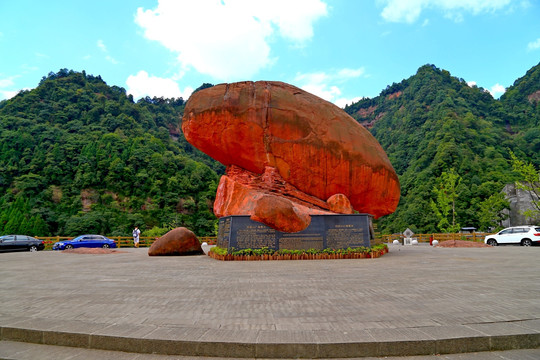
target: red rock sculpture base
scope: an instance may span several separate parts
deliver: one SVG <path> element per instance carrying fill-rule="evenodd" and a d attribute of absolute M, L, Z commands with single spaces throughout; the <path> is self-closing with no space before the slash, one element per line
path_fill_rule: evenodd
<path fill-rule="evenodd" d="M 284 181 L 274 168 L 267 167 L 261 176 L 235 166 L 227 168 L 227 175 L 222 176 L 218 189 L 214 206 L 214 213 L 219 217 L 234 215 L 250 215 L 253 220 L 261 222 L 274 229 L 285 232 L 296 232 L 306 229 L 311 220 L 309 215 L 320 214 L 332 214 L 336 213 L 351 214 L 352 210 L 347 198 L 342 194 L 338 194 L 332 197 L 329 203 L 305 194 Z"/>

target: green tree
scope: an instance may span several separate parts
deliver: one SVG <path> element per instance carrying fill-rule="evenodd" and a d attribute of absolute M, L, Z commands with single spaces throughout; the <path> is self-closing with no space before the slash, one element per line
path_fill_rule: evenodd
<path fill-rule="evenodd" d="M 511 151 L 510 152 L 513 170 L 519 174 L 520 180 L 516 182 L 516 187 L 525 191 L 529 195 L 532 200 L 531 203 L 533 208 L 523 212 L 523 215 L 532 220 L 540 219 L 540 171 L 536 169 L 532 163 L 521 160 Z"/>
<path fill-rule="evenodd" d="M 21 211 L 17 210 L 11 212 L 10 216 L 8 221 L 4 227 L 4 232 L 7 234 L 12 234 L 23 233 L 26 229 L 26 221 L 24 216 Z"/>
<path fill-rule="evenodd" d="M 479 221 L 481 229 L 491 231 L 495 230 L 497 231 L 503 228 L 502 222 L 508 218 L 508 212 L 504 211 L 509 209 L 510 205 L 508 201 L 503 193 L 498 193 L 492 195 L 488 198 L 483 201 L 479 204 Z"/>
<path fill-rule="evenodd" d="M 191 146 L 181 132 L 180 120 L 184 109 L 184 99 L 145 98 L 135 103 L 122 87 L 108 86 L 100 77 L 64 69 L 43 78 L 37 88 L 0 102 L 0 232 L 27 233 L 33 235 L 78 235 L 86 231 L 114 235 L 129 235 L 135 223 L 142 229 L 150 229 L 155 226 L 161 227 L 176 215 L 198 235 L 205 236 L 217 220 L 211 211 L 219 171 L 223 174 L 223 166 Z M 182 198 L 192 199 L 187 213 L 178 205 Z"/>
<path fill-rule="evenodd" d="M 460 175 L 457 174 L 453 168 L 448 172 L 442 172 L 441 176 L 436 180 L 436 184 L 432 189 L 436 199 L 431 201 L 431 208 L 439 220 L 438 227 L 442 232 L 456 232 L 460 229 L 460 225 L 456 221 L 456 202 L 459 196 L 458 189 L 462 179 Z"/>

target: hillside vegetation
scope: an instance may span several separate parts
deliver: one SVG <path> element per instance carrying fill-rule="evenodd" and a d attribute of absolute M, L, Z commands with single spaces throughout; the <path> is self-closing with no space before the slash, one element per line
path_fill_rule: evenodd
<path fill-rule="evenodd" d="M 23 233 L 37 235 L 75 235 L 83 233 L 97 233 L 113 235 L 129 235 L 135 224 L 145 231 L 155 227 L 163 228 L 180 225 L 195 229 L 200 236 L 213 234 L 216 220 L 211 210 L 221 166 L 194 149 L 184 140 L 179 124 L 184 104 L 183 99 L 144 98 L 135 103 L 122 87 L 108 86 L 101 78 L 65 70 L 45 76 L 36 89 L 23 92 L 11 99 L 0 103 L 0 233 Z"/>
<path fill-rule="evenodd" d="M 460 181 L 456 183 L 455 220 L 456 224 L 484 229 L 496 225 L 481 216 L 495 206 L 504 206 L 500 193 L 505 185 L 518 179 L 518 175 L 512 171 L 510 150 L 518 156 L 539 166 L 540 122 L 540 65 L 535 67 L 515 83 L 500 100 L 496 100 L 482 88 L 470 87 L 464 80 L 452 77 L 448 71 L 439 69 L 432 65 L 424 65 L 412 77 L 389 86 L 373 99 L 364 99 L 345 108 L 347 112 L 370 130 L 384 148 L 400 178 L 402 196 L 397 211 L 379 221 L 379 230 L 386 233 L 401 232 L 409 227 L 416 232 L 434 232 L 442 230 L 438 227 L 440 221 L 431 203 L 437 203 L 437 189 L 441 189 L 449 173 L 456 173 Z"/>
<path fill-rule="evenodd" d="M 157 234 L 176 226 L 187 226 L 200 236 L 213 235 L 216 229 L 216 219 L 211 210 L 217 185 L 224 167 L 186 143 L 180 128 L 184 99 L 145 98 L 136 102 L 120 87 L 108 85 L 99 77 L 64 69 L 44 77 L 37 88 L 20 93 L 12 99 L 0 102 L 0 233 L 24 233 L 34 235 L 77 235 L 83 233 L 99 233 L 111 235 L 129 235 L 134 225 L 141 227 L 144 234 Z M 399 176 L 401 184 L 401 200 L 396 212 L 378 220 L 378 230 L 383 233 L 403 232 L 407 227 L 418 233 L 437 232 L 457 225 L 472 226 L 485 230 L 500 223 L 499 211 L 508 206 L 500 192 L 506 184 L 520 179 L 512 167 L 512 154 L 540 169 L 540 65 L 533 67 L 497 101 L 484 89 L 473 86 L 432 65 L 424 65 L 410 78 L 389 86 L 373 99 L 364 99 L 345 108 L 348 113 L 371 131 L 384 148 Z"/>

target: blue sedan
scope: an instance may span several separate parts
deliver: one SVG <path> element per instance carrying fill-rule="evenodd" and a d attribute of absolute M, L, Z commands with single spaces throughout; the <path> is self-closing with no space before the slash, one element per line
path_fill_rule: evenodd
<path fill-rule="evenodd" d="M 53 250 L 62 250 L 78 248 L 84 247 L 87 248 L 116 248 L 116 244 L 113 240 L 101 235 L 82 235 L 70 240 L 62 241 L 54 243 Z"/>

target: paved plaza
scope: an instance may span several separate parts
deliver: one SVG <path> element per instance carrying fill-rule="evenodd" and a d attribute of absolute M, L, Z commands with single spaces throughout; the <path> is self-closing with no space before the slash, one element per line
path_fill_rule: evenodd
<path fill-rule="evenodd" d="M 140 359 L 223 357 L 238 358 L 337 358 L 411 356 L 438 354 L 453 354 L 436 359 L 468 359 L 464 353 L 478 352 L 478 359 L 498 358 L 502 350 L 525 349 L 505 352 L 510 359 L 540 359 L 540 247 L 450 248 L 433 248 L 427 245 L 410 246 L 390 245 L 390 252 L 379 259 L 223 262 L 204 256 L 176 257 L 149 257 L 146 249 L 119 249 L 118 253 L 97 255 L 54 252 L 0 254 L 0 359 L 26 359 L 33 351 L 42 355 L 51 352 L 59 359 L 106 358 L 108 353 Z M 59 356 L 62 351 L 72 355 Z"/>

